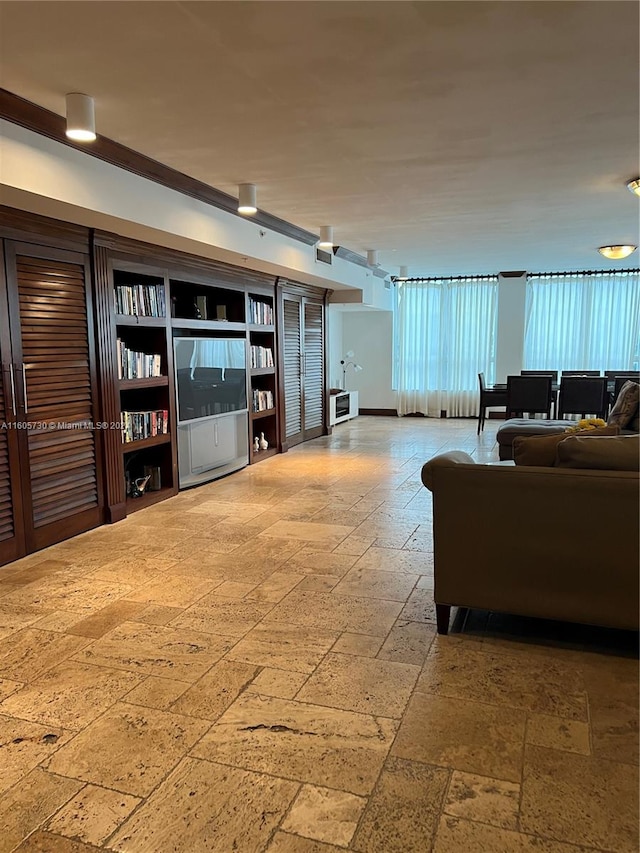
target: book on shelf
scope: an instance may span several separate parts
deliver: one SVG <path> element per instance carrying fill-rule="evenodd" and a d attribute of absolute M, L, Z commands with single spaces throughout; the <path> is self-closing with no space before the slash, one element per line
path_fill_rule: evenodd
<path fill-rule="evenodd" d="M 129 443 L 168 433 L 168 410 L 157 410 L 153 411 L 121 411 L 122 443 Z"/>
<path fill-rule="evenodd" d="M 120 338 L 117 338 L 117 347 L 118 379 L 137 379 L 161 377 L 161 358 L 160 354 L 148 354 L 135 351 L 128 348 Z"/>
<path fill-rule="evenodd" d="M 166 316 L 165 289 L 164 284 L 139 284 L 135 285 L 116 285 L 114 291 L 115 310 L 117 314 L 132 316 L 164 318 Z"/>
<path fill-rule="evenodd" d="M 250 323 L 258 325 L 273 325 L 273 308 L 271 304 L 266 302 L 250 299 L 249 305 L 250 313 Z"/>
<path fill-rule="evenodd" d="M 250 349 L 251 367 L 254 368 L 274 367 L 273 352 L 271 348 L 251 345 Z"/>
<path fill-rule="evenodd" d="M 274 408 L 274 402 L 273 393 L 269 390 L 264 390 L 254 389 L 252 393 L 252 409 L 254 413 L 269 410 Z"/>

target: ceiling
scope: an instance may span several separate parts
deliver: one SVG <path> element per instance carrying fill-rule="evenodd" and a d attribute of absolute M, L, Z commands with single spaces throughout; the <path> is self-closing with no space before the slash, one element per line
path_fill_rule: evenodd
<path fill-rule="evenodd" d="M 597 269 L 638 266 L 638 253 L 622 262 L 606 261 L 595 251 L 602 244 L 638 242 L 639 204 L 624 184 L 639 173 L 639 5 L 635 2 L 563 2 L 166 2 L 0 2 L 1 87 L 63 115 L 65 92 L 82 91 L 95 97 L 98 132 L 235 196 L 239 182 L 256 183 L 259 207 L 316 233 L 323 224 L 333 224 L 335 242 L 359 253 L 378 248 L 380 265 L 394 274 L 405 263 L 411 275 L 446 275 L 521 270 Z"/>

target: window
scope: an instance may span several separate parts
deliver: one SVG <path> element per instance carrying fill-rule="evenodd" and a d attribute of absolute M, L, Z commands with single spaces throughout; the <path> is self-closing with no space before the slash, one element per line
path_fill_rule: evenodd
<path fill-rule="evenodd" d="M 478 372 L 485 372 L 488 383 L 494 380 L 497 307 L 497 276 L 399 282 L 396 286 L 394 334 L 395 367 L 394 380 L 398 414 L 420 413 L 438 418 L 443 410 L 450 416 L 470 416 L 478 413 Z"/>
<path fill-rule="evenodd" d="M 530 275 L 527 280 L 527 296 L 524 364 L 527 369 L 570 369 L 624 370 L 638 369 L 640 342 L 640 275 L 636 272 L 603 272 L 599 273 L 573 273 L 565 275 Z"/>

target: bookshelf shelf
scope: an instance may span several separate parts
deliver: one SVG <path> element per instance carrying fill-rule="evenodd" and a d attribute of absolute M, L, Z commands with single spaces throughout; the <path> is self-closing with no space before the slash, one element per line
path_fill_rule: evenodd
<path fill-rule="evenodd" d="M 261 419 L 272 416 L 276 415 L 276 411 L 275 407 L 270 409 L 264 410 L 256 412 L 250 412 L 250 416 L 251 420 L 256 420 Z"/>
<path fill-rule="evenodd" d="M 148 448 L 171 443 L 172 437 L 170 433 L 167 433 L 149 437 L 149 438 L 135 440 L 130 442 L 123 442 L 121 446 L 123 454 Z"/>
<path fill-rule="evenodd" d="M 169 385 L 169 376 L 161 376 L 159 377 L 154 377 L 135 379 L 127 379 L 119 380 L 119 387 L 121 391 L 135 390 L 139 390 L 147 388 L 164 387 Z"/>

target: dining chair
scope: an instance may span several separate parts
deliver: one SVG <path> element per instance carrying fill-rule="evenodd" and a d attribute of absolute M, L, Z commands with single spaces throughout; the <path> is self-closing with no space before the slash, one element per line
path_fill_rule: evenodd
<path fill-rule="evenodd" d="M 542 413 L 549 419 L 551 414 L 552 402 L 552 377 L 549 372 L 545 375 L 536 374 L 512 375 L 507 377 L 507 395 L 506 414 L 507 420 L 515 415 L 523 417 L 525 413 Z"/>
<path fill-rule="evenodd" d="M 638 381 L 638 377 L 640 376 L 640 371 L 636 370 L 605 370 L 604 373 L 606 377 L 610 380 L 615 380 L 616 377 L 625 377 L 630 378 L 634 381 Z"/>
<path fill-rule="evenodd" d="M 611 399 L 611 404 L 614 405 L 619 395 L 620 391 L 626 382 L 631 381 L 640 384 L 640 372 L 636 372 L 635 374 L 629 376 L 625 375 L 616 375 L 614 382 L 614 387 Z"/>
<path fill-rule="evenodd" d="M 558 370 L 521 370 L 520 375 L 523 376 L 550 376 L 552 380 L 552 383 L 557 383 L 558 379 Z"/>
<path fill-rule="evenodd" d="M 600 376 L 600 370 L 561 370 L 561 377 L 568 376 Z"/>
<path fill-rule="evenodd" d="M 486 387 L 485 383 L 484 372 L 479 372 L 478 376 L 480 395 L 477 434 L 479 435 L 484 428 L 486 416 L 486 409 L 492 407 L 505 407 L 507 403 L 507 393 L 504 387 L 499 389 Z"/>
<path fill-rule="evenodd" d="M 606 419 L 609 401 L 607 390 L 607 378 L 599 376 L 566 376 L 561 379 L 558 409 L 558 418 L 563 419 L 566 415 L 577 414 L 584 418 L 588 415 L 599 417 Z"/>

